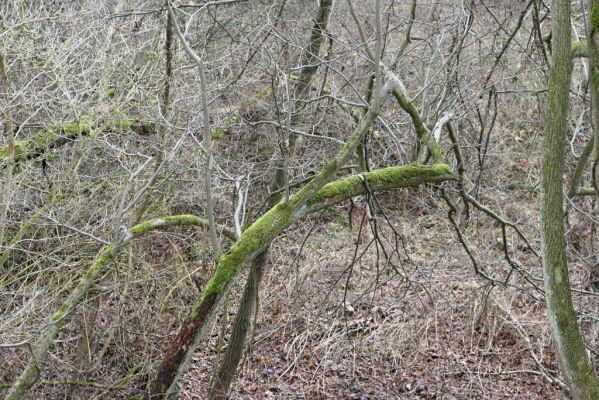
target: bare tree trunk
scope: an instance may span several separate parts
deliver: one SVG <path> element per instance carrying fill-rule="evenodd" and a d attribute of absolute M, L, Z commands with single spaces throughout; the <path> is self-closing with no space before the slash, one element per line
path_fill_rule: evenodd
<path fill-rule="evenodd" d="M 161 96 L 160 111 L 164 119 L 168 118 L 170 109 L 171 87 L 173 76 L 173 53 L 172 49 L 173 41 L 173 20 L 167 11 L 166 17 L 164 55 L 165 61 L 164 79 Z M 161 124 L 159 131 L 161 150 L 157 153 L 153 172 L 157 171 L 165 157 L 165 152 L 164 148 L 166 132 L 166 128 Z M 134 221 L 135 224 L 142 219 L 153 198 L 151 192 L 152 191 L 148 191 L 141 202 L 136 214 Z M 165 0 L 165 6 L 168 7 L 168 0 Z"/>
<path fill-rule="evenodd" d="M 210 126 L 207 96 L 207 89 L 204 62 L 199 56 L 191 47 L 185 38 L 178 25 L 174 11 L 169 0 L 166 0 L 169 15 L 176 34 L 180 40 L 185 51 L 195 63 L 198 69 L 200 80 L 201 98 L 203 118 L 203 129 L 204 145 L 206 153 L 206 158 L 204 174 L 204 182 L 206 194 L 207 209 L 207 213 L 209 224 L 209 228 L 213 250 L 216 258 L 220 255 L 220 245 L 217 234 L 214 216 L 213 198 L 211 181 L 212 177 L 213 161 L 213 156 L 212 135 Z"/>
<path fill-rule="evenodd" d="M 226 399 L 235 376 L 242 355 L 245 342 L 251 323 L 251 318 L 256 306 L 259 286 L 267 259 L 268 255 L 268 251 L 263 251 L 254 259 L 244 290 L 243 296 L 234 321 L 232 333 L 228 343 L 226 352 L 221 364 L 215 372 L 209 390 L 208 399 Z"/>
<path fill-rule="evenodd" d="M 593 131 L 594 145 L 593 180 L 593 184 L 595 191 L 595 195 L 599 197 L 599 0 L 590 0 L 589 5 L 588 36 L 587 41 L 588 45 L 589 65 L 589 75 L 591 99 L 591 123 Z"/>
<path fill-rule="evenodd" d="M 550 327 L 564 376 L 574 399 L 599 399 L 599 383 L 588 356 L 585 345 L 576 318 L 569 283 L 563 221 L 563 177 L 565 161 L 565 145 L 569 99 L 569 92 L 572 70 L 570 18 L 570 0 L 553 0 L 551 4 L 553 44 L 552 63 L 548 89 L 548 102 L 546 111 L 542 158 L 541 197 L 541 231 L 544 279 Z"/>
<path fill-rule="evenodd" d="M 318 69 L 320 49 L 325 37 L 326 29 L 333 3 L 333 0 L 321 0 L 318 12 L 317 17 L 311 31 L 309 42 L 304 52 L 301 63 L 303 67 L 299 78 L 295 86 L 295 93 L 296 103 L 307 98 L 310 91 L 312 81 Z M 270 188 L 273 192 L 283 187 L 285 179 L 285 170 L 282 162 L 276 169 L 274 178 Z M 296 124 L 299 116 L 298 109 L 294 106 L 292 110 L 291 121 L 292 126 Z M 297 137 L 295 134 L 290 134 L 288 147 L 290 154 L 293 150 Z"/>

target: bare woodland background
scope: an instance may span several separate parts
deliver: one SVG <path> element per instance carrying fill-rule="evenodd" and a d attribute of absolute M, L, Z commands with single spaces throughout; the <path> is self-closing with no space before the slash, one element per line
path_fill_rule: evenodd
<path fill-rule="evenodd" d="M 540 257 L 539 208 L 540 152 L 551 50 L 549 5 L 542 1 L 441 0 L 381 2 L 382 59 L 400 78 L 430 132 L 447 112 L 462 152 L 466 192 L 501 218 L 496 219 L 461 200 L 455 180 L 360 196 L 304 218 L 278 236 L 271 247 L 260 288 L 258 306 L 230 398 L 472 399 L 487 398 L 567 398 L 547 324 Z M 247 227 L 269 208 L 269 190 L 276 168 L 287 158 L 291 194 L 324 167 L 346 141 L 364 112 L 373 66 L 358 29 L 363 29 L 369 48 L 375 48 L 375 1 L 354 1 L 355 19 L 346 0 L 334 1 L 307 97 L 299 100 L 295 89 L 319 7 L 317 1 L 181 1 L 175 12 L 183 35 L 204 63 L 206 88 L 203 92 L 197 65 L 169 27 L 165 1 L 122 0 L 114 1 L 6 0 L 0 6 L 0 51 L 6 63 L 6 84 L 0 104 L 0 119 L 15 133 L 15 165 L 8 165 L 7 146 L 0 150 L 4 214 L 0 282 L 0 387 L 4 395 L 31 358 L 31 346 L 104 246 L 118 239 L 119 229 L 165 215 L 192 214 L 206 218 L 206 149 L 202 93 L 206 93 L 213 158 L 210 177 L 216 223 L 232 232 Z M 184 226 L 149 233 L 125 246 L 100 275 L 80 305 L 71 312 L 26 398 L 131 398 L 144 396 L 159 364 L 203 285 L 214 271 L 215 246 L 206 227 Z M 593 361 L 597 361 L 598 338 L 596 196 L 573 196 L 566 201 L 567 254 L 575 309 Z M 411 117 L 390 96 L 365 140 L 366 164 L 356 156 L 341 174 L 410 163 L 417 137 Z M 245 271 L 213 321 L 178 384 L 179 398 L 205 398 L 214 368 L 222 358 L 246 278 Z M 591 135 L 587 61 L 576 57 L 571 88 L 566 170 L 567 184 Z M 575 41 L 585 37 L 585 6 L 574 1 L 571 26 Z M 448 133 L 440 127 L 438 139 L 443 158 L 457 174 L 458 165 Z M 441 189 L 457 208 L 451 224 Z M 225 252 L 233 241 L 218 228 L 218 241 Z M 584 173 L 581 186 L 591 186 L 590 174 Z M 527 240 L 502 222 L 514 223 Z"/>

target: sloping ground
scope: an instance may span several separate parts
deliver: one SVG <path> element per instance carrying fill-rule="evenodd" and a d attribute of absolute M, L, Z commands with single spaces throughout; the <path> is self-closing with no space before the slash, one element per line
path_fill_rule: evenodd
<path fill-rule="evenodd" d="M 313 220 L 278 241 L 270 258 L 272 267 L 264 278 L 252 356 L 246 359 L 232 398 L 240 399 L 563 399 L 568 397 L 558 385 L 549 383 L 542 375 L 559 376 L 545 320 L 544 309 L 536 291 L 515 272 L 511 273 L 508 287 L 492 286 L 477 276 L 438 204 L 416 199 L 424 193 L 398 192 L 381 197 L 386 212 L 399 235 L 397 244 L 390 228 L 380 217 L 378 226 L 384 247 L 367 246 L 373 237 L 371 228 L 359 234 L 359 218 L 352 231 L 347 224 L 347 209 L 339 208 L 323 218 Z M 494 240 L 501 231 L 484 219 L 470 224 L 467 232 L 483 266 L 495 277 L 507 277 L 510 270 Z M 181 386 L 181 398 L 199 399 L 204 397 L 212 364 L 216 357 L 212 346 L 200 346 L 205 351 L 199 351 Z M 533 275 L 540 276 L 540 267 L 531 254 L 519 252 L 518 262 Z M 535 212 L 522 208 L 507 210 L 523 221 L 533 218 Z M 214 343 L 220 327 L 216 322 L 211 336 Z M 385 250 L 394 265 L 384 261 Z"/>

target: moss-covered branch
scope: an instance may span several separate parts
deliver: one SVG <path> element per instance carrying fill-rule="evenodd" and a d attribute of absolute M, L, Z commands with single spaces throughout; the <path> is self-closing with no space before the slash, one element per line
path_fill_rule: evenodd
<path fill-rule="evenodd" d="M 576 195 L 583 196 L 595 196 L 596 194 L 595 188 L 591 187 L 581 187 L 577 190 Z"/>
<path fill-rule="evenodd" d="M 59 147 L 81 136 L 89 135 L 92 130 L 92 123 L 87 119 L 82 119 L 78 121 L 72 121 L 61 124 L 51 128 L 39 129 L 30 140 L 20 140 L 15 142 L 14 150 L 15 154 L 14 159 L 16 163 L 38 158 L 52 148 Z M 98 125 L 98 129 L 121 130 L 131 130 L 142 134 L 146 134 L 153 129 L 152 125 L 148 123 L 129 119 L 122 119 L 118 120 L 107 120 Z M 0 168 L 4 168 L 9 152 L 8 144 L 0 149 Z"/>
<path fill-rule="evenodd" d="M 21 140 L 16 142 L 15 147 L 15 161 L 19 162 L 30 159 L 37 158 L 51 148 L 60 146 L 76 138 L 81 135 L 88 135 L 91 129 L 91 125 L 89 121 L 85 120 L 68 122 L 55 128 L 47 129 L 41 129 L 36 133 L 34 138 L 30 140 Z M 7 149 L 3 147 L 0 151 L 0 161 L 3 161 L 7 156 Z"/>
<path fill-rule="evenodd" d="M 417 140 L 413 160 L 423 163 L 431 156 L 434 163 L 443 163 L 442 156 L 438 143 L 434 139 L 413 102 L 409 97 L 405 86 L 399 77 L 394 74 L 391 68 L 380 61 L 380 66 L 381 70 L 384 74 L 394 85 L 392 92 L 401 108 L 410 115 L 416 132 Z M 355 12 L 352 2 L 349 0 L 347 2 L 350 12 L 363 45 L 368 56 L 374 62 L 375 58 L 374 54 L 370 48 L 362 25 Z M 423 143 L 426 147 L 421 149 Z M 531 0 L 527 8 L 530 6 Z"/>
<path fill-rule="evenodd" d="M 75 288 L 54 314 L 51 318 L 49 325 L 37 340 L 31 346 L 33 354 L 25 369 L 12 385 L 4 400 L 19 400 L 23 394 L 34 382 L 39 373 L 38 367 L 47 357 L 49 350 L 52 346 L 60 329 L 64 326 L 67 317 L 75 308 L 107 265 L 117 256 L 119 252 L 113 252 L 113 244 L 104 247 L 83 276 Z M 149 232 L 175 226 L 189 225 L 207 227 L 207 221 L 194 215 L 177 215 L 149 220 L 141 223 L 128 230 L 125 238 L 120 245 L 120 249 L 125 245 Z M 235 241 L 235 233 L 222 229 L 223 233 L 231 239 Z"/>
<path fill-rule="evenodd" d="M 366 193 L 365 184 L 374 192 L 389 190 L 407 187 L 415 187 L 424 183 L 439 182 L 456 179 L 451 174 L 451 169 L 445 164 L 437 164 L 430 166 L 415 165 L 411 165 L 390 167 L 376 170 L 369 172 L 340 179 L 327 184 L 312 196 L 308 202 L 308 208 L 306 213 L 315 212 L 331 205 L 345 201 L 353 197 Z"/>

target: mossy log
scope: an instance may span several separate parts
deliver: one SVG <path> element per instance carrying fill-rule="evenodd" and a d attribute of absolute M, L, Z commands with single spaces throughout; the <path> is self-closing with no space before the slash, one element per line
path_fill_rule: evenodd
<path fill-rule="evenodd" d="M 34 382 L 39 372 L 39 366 L 47 357 L 49 350 L 53 345 L 59 331 L 64 325 L 67 317 L 84 297 L 94 282 L 109 263 L 118 255 L 118 251 L 125 245 L 149 232 L 175 226 L 189 225 L 207 227 L 207 221 L 194 215 L 177 215 L 149 220 L 141 223 L 128 230 L 117 251 L 113 251 L 113 244 L 104 247 L 83 276 L 75 288 L 51 318 L 49 325 L 31 347 L 33 355 L 24 370 L 12 385 L 4 400 L 19 400 L 23 394 Z M 222 228 L 222 233 L 233 241 L 236 237 L 234 233 Z"/>
<path fill-rule="evenodd" d="M 81 119 L 81 120 L 67 122 L 52 128 L 39 129 L 30 140 L 19 140 L 15 142 L 15 162 L 21 162 L 38 158 L 52 148 L 59 147 L 81 136 L 89 135 L 93 129 L 124 130 L 131 130 L 140 134 L 146 134 L 153 130 L 153 125 L 149 123 L 141 121 L 128 119 L 112 120 L 103 121 L 94 127 L 89 119 Z M 4 168 L 6 159 L 8 156 L 8 144 L 0 149 L 0 168 Z"/>

